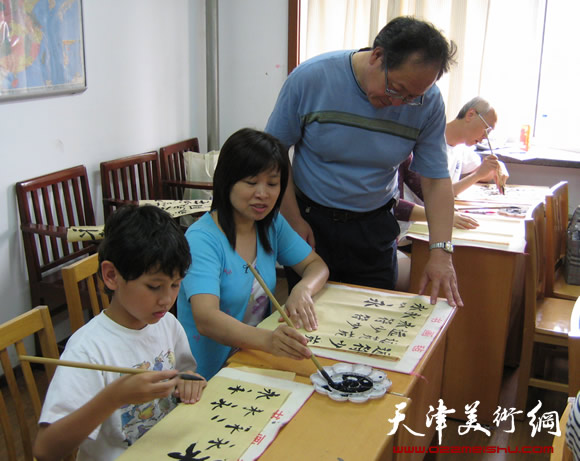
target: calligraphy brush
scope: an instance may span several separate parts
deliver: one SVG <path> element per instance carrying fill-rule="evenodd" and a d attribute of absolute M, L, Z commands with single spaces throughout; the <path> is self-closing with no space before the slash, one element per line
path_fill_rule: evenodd
<path fill-rule="evenodd" d="M 505 195 L 505 186 L 502 181 L 501 176 L 501 166 L 500 168 L 498 164 L 498 173 L 497 171 L 498 177 L 497 186 L 500 193 L 500 194 Z M 485 137 L 488 143 L 489 148 L 492 155 L 497 158 L 492 148 L 487 132 L 485 132 Z"/>
<path fill-rule="evenodd" d="M 288 325 L 293 328 L 296 328 L 292 321 L 278 302 L 262 278 L 256 270 L 250 263 L 248 266 L 251 271 L 256 279 L 262 287 L 270 300 L 276 309 L 280 314 Z M 337 385 L 323 368 L 319 362 L 315 355 L 311 349 L 311 355 L 310 357 L 313 362 L 318 370 L 318 371 L 325 379 L 329 384 L 329 385 L 335 389 L 337 389 Z"/>
<path fill-rule="evenodd" d="M 22 361 L 26 361 L 34 363 L 51 364 L 61 366 L 96 370 L 122 373 L 127 374 L 137 374 L 156 370 L 153 370 L 105 365 L 82 362 L 68 361 L 58 359 L 25 355 L 20 355 L 19 358 Z M 199 381 L 205 380 L 200 376 L 192 375 L 184 373 L 178 373 L 178 377 L 184 380 Z"/>

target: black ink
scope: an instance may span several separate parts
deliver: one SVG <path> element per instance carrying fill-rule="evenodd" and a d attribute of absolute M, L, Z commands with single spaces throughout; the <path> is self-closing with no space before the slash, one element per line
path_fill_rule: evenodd
<path fill-rule="evenodd" d="M 335 333 L 335 336 L 339 336 L 350 337 L 350 338 L 354 337 L 354 332 L 350 331 L 342 330 L 339 329 L 337 333 Z"/>
<path fill-rule="evenodd" d="M 380 307 L 385 306 L 385 305 L 384 301 L 380 301 L 376 298 L 369 298 L 368 300 L 364 301 L 364 305 L 365 307 L 369 307 L 373 306 L 376 307 Z"/>
<path fill-rule="evenodd" d="M 339 391 L 347 394 L 360 393 L 370 390 L 373 386 L 372 380 L 365 376 L 355 374 L 345 373 L 342 376 L 342 381 L 338 380 L 336 375 L 332 377 L 336 385 L 332 387 Z M 330 386 L 323 386 L 325 389 L 330 390 Z"/>
<path fill-rule="evenodd" d="M 356 313 L 352 315 L 351 318 L 353 318 L 356 320 L 362 321 L 366 321 L 370 319 L 370 315 L 366 314 L 360 314 Z"/>
<path fill-rule="evenodd" d="M 308 339 L 308 343 L 311 344 L 317 344 L 321 341 L 321 337 L 318 335 L 307 335 L 306 333 L 305 337 Z"/>
<path fill-rule="evenodd" d="M 374 322 L 378 322 L 384 324 L 392 324 L 395 319 L 393 318 L 384 317 L 380 317 L 376 319 L 375 318 Z"/>
<path fill-rule="evenodd" d="M 91 239 L 92 241 L 101 240 L 104 238 L 104 231 L 97 231 L 90 229 L 84 229 L 80 228 L 78 229 L 79 235 L 79 237 L 84 239 L 84 238 L 87 234 Z"/>
<path fill-rule="evenodd" d="M 225 427 L 232 430 L 231 431 L 230 433 L 233 434 L 234 432 L 241 431 L 248 432 L 251 428 L 253 426 L 250 426 L 246 428 L 238 424 L 235 424 L 231 425 L 226 425 Z"/>
<path fill-rule="evenodd" d="M 391 348 L 383 348 L 378 346 L 370 353 L 373 354 L 377 355 L 390 356 L 391 354 Z"/>
<path fill-rule="evenodd" d="M 243 416 L 246 416 L 250 414 L 255 415 L 256 413 L 260 413 L 265 411 L 253 406 L 248 407 L 243 407 L 244 410 L 248 410 L 246 414 Z"/>
<path fill-rule="evenodd" d="M 211 409 L 214 410 L 217 408 L 229 407 L 234 408 L 235 408 L 239 405 L 235 405 L 231 402 L 226 402 L 224 399 L 220 398 L 219 401 L 215 402 L 215 401 L 210 403 L 213 405 L 216 405 Z"/>
<path fill-rule="evenodd" d="M 389 331 L 388 336 L 397 336 L 400 338 L 402 337 L 406 337 L 406 332 L 402 330 L 392 329 L 393 330 Z"/>
<path fill-rule="evenodd" d="M 245 392 L 245 388 L 239 385 L 234 386 L 236 387 L 228 387 L 228 390 L 232 391 L 231 394 L 235 394 L 237 392 Z"/>
<path fill-rule="evenodd" d="M 365 353 L 369 351 L 371 348 L 372 347 L 367 344 L 363 344 L 360 343 L 356 344 L 355 344 L 351 347 L 348 349 L 353 351 Z"/>
<path fill-rule="evenodd" d="M 208 442 L 209 444 L 208 448 L 205 450 L 208 450 L 215 447 L 216 448 L 221 448 L 221 446 L 229 443 L 229 441 L 224 441 L 223 439 L 217 438 L 217 440 L 211 440 Z"/>
<path fill-rule="evenodd" d="M 256 399 L 264 397 L 268 400 L 271 398 L 280 396 L 281 395 L 270 389 L 268 389 L 264 388 L 264 391 L 258 391 L 258 394 L 263 394 L 258 396 L 257 395 Z"/>
<path fill-rule="evenodd" d="M 423 311 L 427 310 L 427 307 L 421 304 L 417 303 L 415 303 L 409 307 L 409 310 L 414 311 L 412 310 L 419 311 Z"/>
<path fill-rule="evenodd" d="M 407 321 L 400 320 L 396 327 L 397 328 L 411 328 L 415 327 L 415 324 L 412 323 Z"/>
<path fill-rule="evenodd" d="M 406 312 L 400 317 L 403 318 L 410 318 L 415 319 L 421 315 L 419 312 Z"/>
<path fill-rule="evenodd" d="M 336 343 L 331 339 L 329 337 L 329 340 L 334 347 L 335 345 L 335 348 L 340 349 L 346 346 L 348 345 L 342 340 L 340 342 L 336 342 Z"/>
<path fill-rule="evenodd" d="M 208 460 L 211 456 L 207 456 L 202 458 L 196 458 L 201 452 L 201 450 L 194 451 L 196 443 L 192 443 L 186 450 L 185 454 L 177 453 L 179 452 L 174 452 L 168 453 L 168 457 L 175 459 L 187 461 L 204 461 Z"/>

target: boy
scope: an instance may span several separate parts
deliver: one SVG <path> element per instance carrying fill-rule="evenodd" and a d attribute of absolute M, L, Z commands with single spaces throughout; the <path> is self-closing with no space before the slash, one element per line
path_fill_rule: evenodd
<path fill-rule="evenodd" d="M 154 206 L 127 206 L 117 210 L 108 220 L 105 227 L 105 237 L 99 248 L 100 275 L 106 287 L 112 294 L 110 307 L 94 318 L 71 337 L 62 356 L 63 360 L 148 369 L 153 372 L 131 375 L 63 367 L 58 367 L 47 394 L 39 422 L 39 431 L 32 450 L 39 461 L 63 458 L 79 447 L 77 460 L 113 460 L 177 405 L 171 393 L 187 403 L 198 402 L 206 381 L 187 381 L 177 378 L 178 370 L 192 374 L 196 367 L 184 330 L 169 310 L 175 302 L 182 279 L 191 262 L 188 244 L 182 232 L 167 213 Z"/>

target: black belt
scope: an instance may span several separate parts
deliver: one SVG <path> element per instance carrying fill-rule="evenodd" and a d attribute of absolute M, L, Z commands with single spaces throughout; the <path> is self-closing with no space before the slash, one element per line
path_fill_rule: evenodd
<path fill-rule="evenodd" d="M 386 204 L 374 210 L 362 212 L 358 212 L 346 210 L 327 207 L 317 203 L 309 198 L 300 190 L 295 185 L 295 190 L 296 196 L 310 207 L 317 209 L 330 217 L 333 221 L 342 222 L 347 222 L 353 220 L 359 220 L 382 211 L 390 211 L 392 207 L 397 203 L 395 198 L 390 199 Z"/>

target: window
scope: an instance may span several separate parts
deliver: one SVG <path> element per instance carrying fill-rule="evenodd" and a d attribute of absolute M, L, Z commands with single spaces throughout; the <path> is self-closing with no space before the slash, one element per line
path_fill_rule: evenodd
<path fill-rule="evenodd" d="M 543 43 L 534 131 L 536 144 L 580 152 L 580 140 L 578 136 L 578 131 L 580 127 L 580 96 L 577 91 L 580 72 L 580 51 L 578 47 L 575 30 L 578 26 L 577 19 L 580 14 L 580 2 L 574 1 L 568 1 L 548 0 L 547 4 L 544 25 Z"/>
<path fill-rule="evenodd" d="M 484 0 L 458 2 L 449 0 L 289 0 L 290 15 L 289 40 L 289 72 L 300 62 L 324 51 L 362 47 L 372 45 L 372 39 L 389 18 L 405 14 L 417 16 L 433 23 L 458 44 L 457 65 L 437 83 L 446 103 L 448 119 L 454 118 L 463 104 L 477 94 L 488 99 L 498 112 L 498 124 L 492 136 L 497 146 L 507 142 L 518 142 L 522 125 L 531 125 L 532 146 L 580 151 L 580 142 L 575 135 L 580 119 L 575 110 L 580 97 L 573 93 L 580 70 L 580 50 L 575 44 L 574 31 L 576 26 L 574 22 L 580 13 L 580 2 L 549 0 L 511 0 L 507 2 L 495 2 Z"/>

